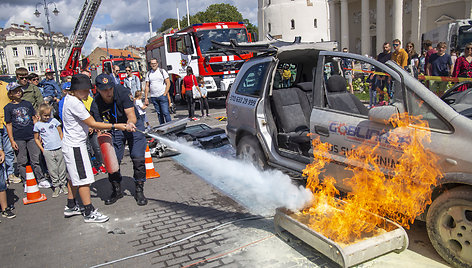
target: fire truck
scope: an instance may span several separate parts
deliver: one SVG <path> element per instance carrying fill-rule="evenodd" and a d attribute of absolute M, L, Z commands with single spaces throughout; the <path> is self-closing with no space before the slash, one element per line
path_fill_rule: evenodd
<path fill-rule="evenodd" d="M 126 67 L 130 67 L 132 71 L 132 73 L 141 79 L 141 75 L 139 71 L 139 67 L 136 61 L 131 56 L 131 55 L 126 56 L 128 57 L 123 57 L 123 56 L 112 58 L 114 57 L 112 57 L 108 59 L 103 59 L 101 60 L 102 64 L 102 73 L 106 73 L 111 74 L 114 66 L 119 66 L 120 69 L 119 74 L 121 84 L 123 84 L 124 80 L 127 76 L 126 71 Z"/>
<path fill-rule="evenodd" d="M 227 55 L 220 48 L 216 47 L 212 41 L 221 42 L 228 42 L 232 39 L 239 43 L 252 42 L 251 37 L 245 26 L 242 22 L 219 22 L 215 23 L 208 23 L 194 24 L 179 31 L 172 30 L 149 39 L 145 49 L 147 62 L 154 58 L 158 59 L 159 67 L 165 69 L 169 74 L 172 86 L 174 96 L 181 97 L 181 89 L 182 79 L 186 74 L 186 67 L 191 66 L 195 76 L 202 76 L 204 79 L 204 86 L 207 90 L 209 97 L 213 97 L 226 96 L 234 80 L 239 69 L 246 60 L 252 57 L 252 53 L 247 54 L 233 55 Z"/>

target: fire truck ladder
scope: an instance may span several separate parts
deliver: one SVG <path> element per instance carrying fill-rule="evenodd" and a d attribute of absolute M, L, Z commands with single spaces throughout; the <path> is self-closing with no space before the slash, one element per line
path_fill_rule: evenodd
<path fill-rule="evenodd" d="M 70 40 L 70 46 L 67 55 L 69 55 L 67 62 L 63 65 L 65 70 L 72 71 L 76 70 L 78 67 L 79 59 L 83 45 L 87 37 L 96 14 L 101 3 L 101 0 L 86 0 L 77 21 L 77 23 L 71 35 Z"/>

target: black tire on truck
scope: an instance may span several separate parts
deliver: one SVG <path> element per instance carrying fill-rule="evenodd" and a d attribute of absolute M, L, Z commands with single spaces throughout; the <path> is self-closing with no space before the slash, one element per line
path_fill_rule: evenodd
<path fill-rule="evenodd" d="M 460 186 L 444 192 L 433 201 L 428 211 L 426 220 L 428 236 L 433 246 L 441 257 L 455 267 L 472 267 L 472 187 L 468 186 Z"/>
<path fill-rule="evenodd" d="M 240 159 L 245 160 L 249 162 L 254 164 L 258 169 L 265 170 L 268 166 L 267 161 L 260 145 L 254 137 L 250 136 L 244 136 L 239 142 L 237 146 L 237 157 Z"/>

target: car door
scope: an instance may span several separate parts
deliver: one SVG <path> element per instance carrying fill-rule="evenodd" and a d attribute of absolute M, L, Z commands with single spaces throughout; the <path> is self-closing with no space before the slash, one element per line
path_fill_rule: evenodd
<path fill-rule="evenodd" d="M 319 138 L 323 142 L 329 143 L 329 158 L 333 161 L 326 166 L 325 175 L 333 176 L 337 181 L 337 185 L 341 190 L 349 191 L 349 187 L 343 183 L 344 178 L 351 177 L 353 173 L 345 167 L 352 166 L 363 166 L 361 162 L 348 160 L 349 156 L 358 154 L 358 148 L 362 145 L 374 146 L 378 144 L 378 165 L 384 168 L 392 168 L 396 161 L 393 155 L 401 153 L 390 146 L 388 140 L 392 132 L 392 126 L 384 123 L 385 115 L 404 111 L 402 93 L 404 89 L 399 75 L 388 67 L 371 59 L 358 55 L 336 52 L 321 52 L 315 78 L 315 98 L 314 105 L 310 119 L 310 129 L 313 134 L 312 138 Z M 380 106 L 373 109 L 373 113 L 369 109 L 369 93 L 374 90 L 382 96 L 385 102 L 390 101 L 393 105 Z M 351 75 L 355 95 L 350 94 L 348 89 L 349 81 Z M 349 69 L 343 68 L 345 59 L 352 61 L 352 65 Z M 391 91 L 395 92 L 395 96 L 387 96 Z M 375 117 L 369 120 L 369 113 Z"/>

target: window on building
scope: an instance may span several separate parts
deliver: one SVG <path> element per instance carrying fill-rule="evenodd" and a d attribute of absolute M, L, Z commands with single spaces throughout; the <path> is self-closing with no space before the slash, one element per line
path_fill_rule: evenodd
<path fill-rule="evenodd" d="M 18 51 L 16 47 L 14 47 L 12 48 L 13 52 L 13 56 L 15 57 L 18 57 Z"/>
<path fill-rule="evenodd" d="M 295 21 L 293 18 L 291 21 L 291 29 L 295 29 Z"/>
<path fill-rule="evenodd" d="M 314 28 L 317 28 L 317 20 L 315 17 L 314 22 Z"/>
<path fill-rule="evenodd" d="M 33 47 L 28 46 L 26 47 L 25 48 L 25 54 L 28 56 L 33 56 Z"/>
<path fill-rule="evenodd" d="M 19 68 L 20 66 L 20 64 L 16 63 L 15 65 L 15 69 Z"/>
<path fill-rule="evenodd" d="M 27 66 L 28 71 L 31 72 L 36 72 L 38 71 L 38 67 L 37 63 L 28 63 Z"/>
<path fill-rule="evenodd" d="M 271 23 L 268 23 L 268 32 L 271 32 Z"/>

